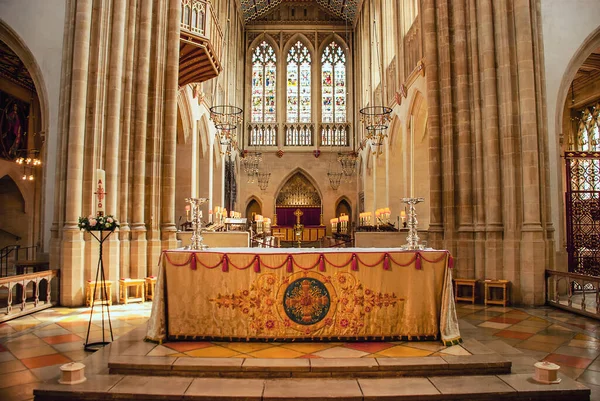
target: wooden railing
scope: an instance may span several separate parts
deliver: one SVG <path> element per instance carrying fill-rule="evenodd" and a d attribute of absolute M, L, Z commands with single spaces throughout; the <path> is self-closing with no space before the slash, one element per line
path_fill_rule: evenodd
<path fill-rule="evenodd" d="M 591 317 L 600 319 L 600 277 L 552 270 L 546 270 L 546 303 L 560 308 Z"/>
<path fill-rule="evenodd" d="M 212 6 L 210 0 L 181 0 L 181 5 L 182 9 L 181 16 L 181 29 L 199 36 L 203 36 L 210 41 L 215 57 L 219 60 L 221 59 L 223 34 Z"/>
<path fill-rule="evenodd" d="M 0 279 L 0 314 L 0 322 L 8 320 L 26 314 L 44 309 L 57 304 L 59 287 L 58 283 L 59 277 L 59 270 L 48 270 L 40 272 L 6 277 Z"/>

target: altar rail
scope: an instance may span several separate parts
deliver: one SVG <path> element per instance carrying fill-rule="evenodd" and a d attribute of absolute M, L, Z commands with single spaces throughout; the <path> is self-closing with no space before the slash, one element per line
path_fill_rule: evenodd
<path fill-rule="evenodd" d="M 600 277 L 560 271 L 546 270 L 546 303 L 553 306 L 593 318 L 600 319 Z"/>
<path fill-rule="evenodd" d="M 24 315 L 51 307 L 58 303 L 59 295 L 59 270 L 47 270 L 39 272 L 12 276 L 0 278 L 0 314 L 0 322 L 6 321 Z"/>

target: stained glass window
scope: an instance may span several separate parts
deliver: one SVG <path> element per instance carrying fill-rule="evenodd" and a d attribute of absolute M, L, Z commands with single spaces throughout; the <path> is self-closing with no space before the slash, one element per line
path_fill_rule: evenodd
<path fill-rule="evenodd" d="M 324 49 L 321 60 L 322 64 L 322 122 L 346 122 L 346 57 L 342 49 L 336 42 L 333 42 Z"/>
<path fill-rule="evenodd" d="M 581 117 L 579 121 L 577 136 L 577 149 L 583 151 L 598 151 L 600 143 L 600 102 L 592 106 L 585 108 L 581 113 Z"/>
<path fill-rule="evenodd" d="M 252 122 L 276 122 L 276 56 L 274 50 L 266 41 L 262 41 L 257 47 L 253 53 L 252 58 L 252 96 L 251 100 L 252 104 Z"/>
<path fill-rule="evenodd" d="M 287 57 L 287 122 L 294 122 L 307 123 L 311 121 L 311 56 L 306 46 L 299 40 L 289 51 Z"/>

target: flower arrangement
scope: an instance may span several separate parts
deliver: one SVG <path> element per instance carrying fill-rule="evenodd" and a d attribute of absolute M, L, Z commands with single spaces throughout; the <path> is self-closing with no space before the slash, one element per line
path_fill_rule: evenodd
<path fill-rule="evenodd" d="M 103 216 L 96 216 L 90 215 L 87 217 L 80 217 L 78 225 L 81 230 L 92 231 L 114 231 L 119 225 L 118 221 L 111 215 Z"/>

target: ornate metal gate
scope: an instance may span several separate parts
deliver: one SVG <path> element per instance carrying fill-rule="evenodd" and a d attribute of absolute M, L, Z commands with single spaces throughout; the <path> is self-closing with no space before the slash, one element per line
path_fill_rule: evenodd
<path fill-rule="evenodd" d="M 569 272 L 591 275 L 600 276 L 600 152 L 569 151 L 565 153 L 567 189 L 565 202 L 566 206 L 567 246 L 569 268 Z"/>

